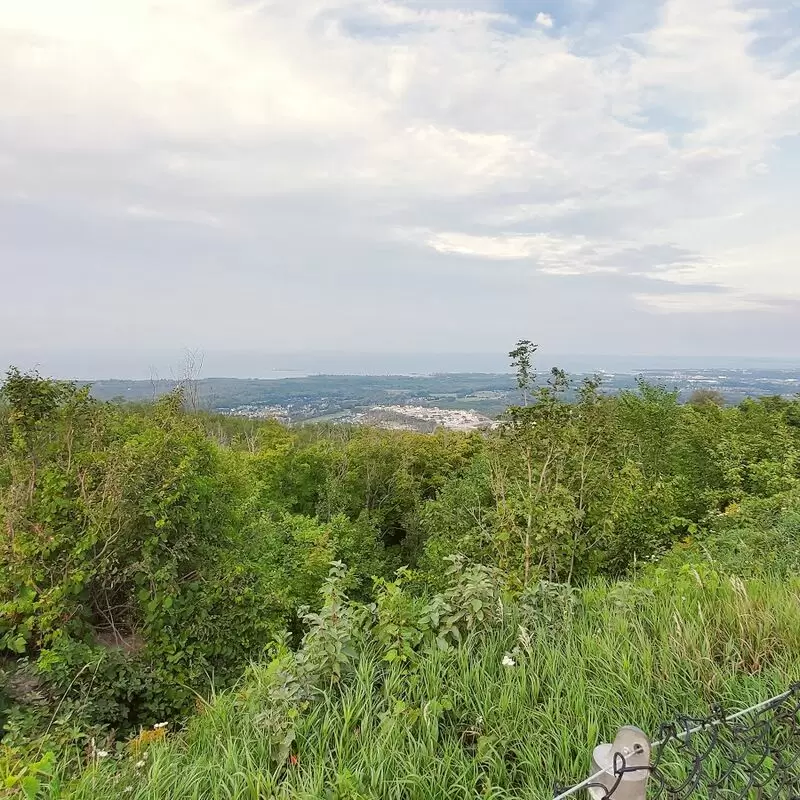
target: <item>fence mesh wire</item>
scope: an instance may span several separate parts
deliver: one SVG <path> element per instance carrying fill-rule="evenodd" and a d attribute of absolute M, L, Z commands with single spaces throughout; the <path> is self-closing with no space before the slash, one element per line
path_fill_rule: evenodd
<path fill-rule="evenodd" d="M 628 767 L 620 754 L 615 759 L 616 784 L 609 789 L 594 781 L 586 786 L 602 788 L 605 800 L 613 800 L 626 773 L 646 769 L 650 772 L 647 800 L 800 800 L 800 682 L 780 697 L 756 709 L 729 715 L 722 707 L 716 707 L 708 717 L 698 718 L 683 716 L 661 727 L 656 735 L 649 767 Z"/>

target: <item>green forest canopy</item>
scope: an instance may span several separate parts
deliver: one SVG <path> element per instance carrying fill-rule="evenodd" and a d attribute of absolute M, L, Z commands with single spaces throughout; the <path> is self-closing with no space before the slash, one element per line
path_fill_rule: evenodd
<path fill-rule="evenodd" d="M 522 400 L 492 433 L 437 432 L 433 435 L 340 426 L 288 427 L 187 411 L 179 390 L 146 405 L 107 404 L 91 398 L 87 389 L 10 369 L 3 386 L 0 419 L 0 522 L 3 532 L 0 574 L 0 650 L 3 654 L 0 714 L 9 785 L 35 775 L 30 765 L 50 749 L 66 763 L 85 766 L 90 742 L 115 743 L 165 720 L 185 721 L 208 694 L 238 681 L 249 662 L 263 660 L 276 641 L 295 649 L 310 626 L 339 642 L 325 674 L 338 680 L 353 659 L 349 639 L 319 613 L 331 613 L 331 585 L 375 620 L 367 628 L 389 663 L 410 664 L 429 638 L 443 652 L 458 645 L 489 613 L 486 598 L 496 591 L 510 604 L 548 585 L 581 593 L 598 580 L 625 583 L 648 569 L 710 568 L 762 581 L 795 574 L 798 567 L 798 485 L 800 481 L 800 403 L 779 398 L 749 400 L 728 409 L 710 401 L 681 406 L 675 393 L 641 382 L 638 389 L 607 397 L 594 379 L 573 388 L 559 369 L 539 383 L 528 367 L 518 371 Z M 349 565 L 346 573 L 328 577 L 332 561 Z M 736 669 L 759 672 L 757 666 L 743 661 Z"/>

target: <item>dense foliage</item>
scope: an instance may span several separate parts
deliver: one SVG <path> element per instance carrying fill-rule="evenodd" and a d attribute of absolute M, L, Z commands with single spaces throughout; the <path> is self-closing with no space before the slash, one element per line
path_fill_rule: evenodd
<path fill-rule="evenodd" d="M 276 423 L 219 417 L 186 410 L 179 390 L 148 405 L 99 403 L 82 388 L 9 370 L 0 399 L 0 713 L 2 760 L 8 786 L 31 790 L 50 769 L 47 751 L 78 769 L 97 762 L 97 752 L 126 752 L 125 739 L 167 721 L 180 726 L 218 690 L 236 682 L 251 661 L 263 661 L 279 641 L 282 654 L 265 673 L 254 672 L 245 694 L 293 675 L 282 707 L 262 712 L 277 715 L 275 776 L 280 775 L 295 740 L 281 726 L 305 704 L 320 675 L 342 687 L 356 670 L 429 668 L 439 681 L 475 648 L 475 631 L 498 623 L 484 658 L 493 659 L 515 630 L 510 616 L 553 595 L 589 609 L 595 580 L 627 580 L 658 560 L 676 575 L 686 566 L 754 577 L 797 574 L 800 533 L 800 402 L 768 397 L 726 409 L 704 397 L 684 406 L 666 389 L 641 383 L 637 390 L 607 397 L 594 379 L 572 388 L 565 374 L 555 369 L 544 384 L 536 381 L 531 361 L 535 347 L 524 341 L 514 352 L 521 402 L 487 435 L 437 431 L 432 435 L 339 426 L 287 428 Z M 765 658 L 758 637 L 730 669 L 757 674 L 784 656 Z M 605 601 L 620 596 L 620 608 L 654 588 L 646 583 L 603 589 Z M 412 681 L 397 698 L 400 718 L 419 701 Z M 713 607 L 731 642 L 749 637 Z M 228 714 L 236 695 L 224 695 L 213 714 Z M 797 619 L 781 620 L 780 642 Z M 434 717 L 450 714 L 440 697 Z"/>
<path fill-rule="evenodd" d="M 117 751 L 90 750 L 80 778 L 70 781 L 59 766 L 31 764 L 28 775 L 39 796 L 88 800 L 119 796 L 151 800 L 198 800 L 202 798 L 333 798 L 337 800 L 552 797 L 553 785 L 575 783 L 589 772 L 589 756 L 597 741 L 612 739 L 618 727 L 633 721 L 649 731 L 680 713 L 703 717 L 713 702 L 740 709 L 786 690 L 788 677 L 800 674 L 800 582 L 757 579 L 745 582 L 707 569 L 658 570 L 633 582 L 592 581 L 579 589 L 539 582 L 514 601 L 504 600 L 500 576 L 481 569 L 469 571 L 457 564 L 448 589 L 423 602 L 401 585 L 381 585 L 375 604 L 365 606 L 347 599 L 345 571 L 337 564 L 323 587 L 323 608 L 307 618 L 308 630 L 296 653 L 278 643 L 268 663 L 251 666 L 236 687 L 201 705 L 183 734 L 148 728 Z M 692 763 L 671 752 L 671 770 L 678 780 L 688 776 Z M 788 762 L 800 755 L 794 749 L 783 754 Z"/>

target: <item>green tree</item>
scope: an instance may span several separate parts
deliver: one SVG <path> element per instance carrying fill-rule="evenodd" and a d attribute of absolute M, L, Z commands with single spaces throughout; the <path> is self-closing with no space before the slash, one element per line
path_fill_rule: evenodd
<path fill-rule="evenodd" d="M 688 404 L 694 406 L 702 406 L 710 404 L 722 407 L 726 405 L 726 401 L 724 396 L 719 390 L 706 388 L 694 390 L 687 401 Z"/>
<path fill-rule="evenodd" d="M 508 355 L 516 375 L 517 386 L 521 393 L 523 406 L 528 406 L 528 399 L 534 388 L 536 380 L 536 375 L 533 362 L 533 358 L 538 349 L 537 345 L 526 339 L 520 339 Z"/>

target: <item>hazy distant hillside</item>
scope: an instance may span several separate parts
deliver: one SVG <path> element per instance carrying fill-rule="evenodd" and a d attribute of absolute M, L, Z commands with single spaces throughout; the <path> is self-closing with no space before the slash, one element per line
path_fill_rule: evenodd
<path fill-rule="evenodd" d="M 290 409 L 292 418 L 311 418 L 368 406 L 414 403 L 419 404 L 436 404 L 451 408 L 474 408 L 489 413 L 499 413 L 506 407 L 515 388 L 513 376 L 505 374 L 465 374 L 420 376 L 350 376 L 322 375 L 278 380 L 209 378 L 198 381 L 196 385 L 199 402 L 205 407 L 218 410 L 229 410 L 247 406 L 266 406 Z M 178 384 L 174 380 L 144 381 L 109 380 L 92 383 L 92 392 L 98 399 L 107 400 L 122 398 L 128 401 L 147 401 L 170 391 Z"/>
<path fill-rule="evenodd" d="M 411 376 L 320 375 L 279 379 L 252 379 L 206 378 L 194 384 L 199 405 L 207 409 L 236 413 L 243 416 L 273 416 L 294 421 L 335 417 L 340 414 L 380 406 L 405 405 L 435 406 L 446 409 L 472 410 L 491 416 L 497 416 L 518 399 L 514 378 L 509 374 L 461 373 Z M 782 395 L 790 397 L 800 392 L 800 371 L 794 370 L 643 370 L 640 374 L 649 382 L 678 390 L 684 401 L 695 389 L 706 388 L 718 390 L 729 403 L 736 403 L 748 396 Z M 101 400 L 149 401 L 174 389 L 178 383 L 173 380 L 137 381 L 105 380 L 92 383 L 92 394 Z M 614 392 L 635 386 L 638 375 L 633 373 L 603 374 L 603 389 Z"/>

